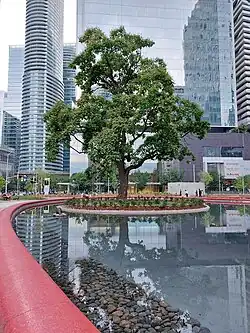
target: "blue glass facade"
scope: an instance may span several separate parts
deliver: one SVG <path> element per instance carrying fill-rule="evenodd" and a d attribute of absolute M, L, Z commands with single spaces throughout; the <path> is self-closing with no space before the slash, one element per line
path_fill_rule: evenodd
<path fill-rule="evenodd" d="M 198 102 L 205 110 L 205 116 L 213 126 L 234 126 L 236 122 L 234 60 L 233 49 L 233 33 L 232 0 L 143 0 L 77 0 L 77 38 L 81 36 L 86 28 L 98 26 L 107 34 L 111 29 L 123 25 L 129 32 L 138 33 L 155 41 L 154 47 L 144 52 L 145 56 L 163 58 L 166 62 L 170 73 L 173 77 L 176 86 L 185 86 L 186 96 Z M 83 48 L 78 42 L 77 48 L 78 52 Z M 198 72 L 202 77 L 198 80 Z"/>
<path fill-rule="evenodd" d="M 24 70 L 24 45 L 13 45 L 9 47 L 9 53 L 8 76 L 8 94 L 6 99 L 4 103 L 4 110 L 13 116 L 21 120 L 22 104 L 22 81 Z"/>
<path fill-rule="evenodd" d="M 2 145 L 6 147 L 8 147 L 14 149 L 15 153 L 15 172 L 18 172 L 19 164 L 20 149 L 21 131 L 21 124 L 20 119 L 17 118 L 5 111 L 3 111 L 2 128 Z"/>
<path fill-rule="evenodd" d="M 186 97 L 200 104 L 205 111 L 204 118 L 209 121 L 212 126 L 234 127 L 237 123 L 236 112 L 236 90 L 233 45 L 233 26 L 232 13 L 233 11 L 232 2 L 227 0 L 199 0 L 192 11 L 187 23 L 184 28 L 183 37 L 185 84 L 185 91 Z"/>
<path fill-rule="evenodd" d="M 64 94 L 64 103 L 72 107 L 73 103 L 75 102 L 76 94 L 76 90 L 75 79 L 76 71 L 68 66 L 70 65 L 70 64 L 73 60 L 76 54 L 76 44 L 66 44 L 64 45 L 63 54 L 63 72 Z M 68 173 L 70 172 L 70 148 L 65 146 L 64 145 L 63 156 L 63 172 Z"/>

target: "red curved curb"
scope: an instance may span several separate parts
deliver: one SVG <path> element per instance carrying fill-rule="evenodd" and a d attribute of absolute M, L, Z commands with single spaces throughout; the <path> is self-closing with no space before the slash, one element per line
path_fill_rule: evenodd
<path fill-rule="evenodd" d="M 53 204 L 63 203 L 67 198 L 51 199 L 18 204 L 7 208 L 0 211 L 0 316 L 0 333 L 95 333 L 99 332 L 96 328 L 67 297 L 53 281 L 25 248 L 14 232 L 11 221 L 19 213 L 25 209 Z"/>

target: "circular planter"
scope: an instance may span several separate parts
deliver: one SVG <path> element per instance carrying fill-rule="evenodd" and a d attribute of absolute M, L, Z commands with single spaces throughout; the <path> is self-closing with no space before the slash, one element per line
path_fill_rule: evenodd
<path fill-rule="evenodd" d="M 90 214 L 91 215 L 125 215 L 129 216 L 134 215 L 132 216 L 141 215 L 150 215 L 148 216 L 162 215 L 186 214 L 195 213 L 206 212 L 211 208 L 207 205 L 204 205 L 204 207 L 187 208 L 177 209 L 164 209 L 166 210 L 153 209 L 153 207 L 149 207 L 149 209 L 136 209 L 131 209 L 129 208 L 125 210 L 125 209 L 112 209 L 104 208 L 93 209 L 80 208 L 80 209 L 69 207 L 71 206 L 61 206 L 62 211 L 68 213 Z"/>

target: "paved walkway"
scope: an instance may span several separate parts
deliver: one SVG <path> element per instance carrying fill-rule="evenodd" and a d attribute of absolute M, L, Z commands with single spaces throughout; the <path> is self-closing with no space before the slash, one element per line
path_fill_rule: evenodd
<path fill-rule="evenodd" d="M 18 200 L 8 201 L 4 201 L 0 200 L 0 210 L 1 210 L 8 207 L 15 205 L 20 203 L 29 202 L 29 200 Z"/>

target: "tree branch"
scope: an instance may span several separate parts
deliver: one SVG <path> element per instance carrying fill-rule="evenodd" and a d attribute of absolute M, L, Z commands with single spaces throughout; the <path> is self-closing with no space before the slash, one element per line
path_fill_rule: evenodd
<path fill-rule="evenodd" d="M 132 170 L 138 169 L 138 168 L 142 166 L 145 161 L 149 159 L 153 159 L 155 157 L 151 154 L 149 155 L 147 155 L 138 162 L 135 164 L 131 165 L 126 168 L 126 171 L 129 172 Z"/>
<path fill-rule="evenodd" d="M 149 128 L 148 124 L 147 126 L 148 117 L 142 121 L 144 121 L 144 126 L 141 132 L 136 137 L 135 136 L 131 142 L 130 140 L 130 144 L 133 145 L 136 141 L 137 140 L 142 137 Z"/>
<path fill-rule="evenodd" d="M 72 135 L 74 139 L 83 145 L 85 143 L 79 139 L 74 135 Z"/>
<path fill-rule="evenodd" d="M 70 148 L 79 154 L 83 154 L 85 152 L 81 152 L 74 148 L 75 147 L 70 146 Z"/>
<path fill-rule="evenodd" d="M 114 86 L 118 87 L 116 86 L 118 85 L 114 78 L 113 74 L 113 70 L 110 63 L 108 58 L 106 54 L 105 56 L 105 59 L 108 67 L 110 71 L 110 79 L 114 85 Z"/>

